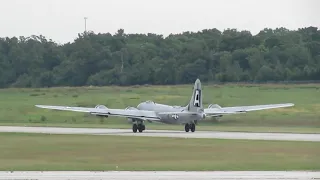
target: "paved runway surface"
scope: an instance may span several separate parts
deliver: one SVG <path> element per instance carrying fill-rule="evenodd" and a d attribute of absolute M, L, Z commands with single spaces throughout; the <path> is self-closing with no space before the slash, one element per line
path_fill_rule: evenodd
<path fill-rule="evenodd" d="M 104 135 L 110 135 L 133 136 L 139 136 L 162 137 L 166 137 L 189 138 L 204 138 L 227 139 L 236 139 L 259 140 L 274 140 L 297 141 L 309 141 L 320 142 L 320 134 L 303 134 L 281 133 L 257 133 L 235 132 L 227 132 L 205 131 L 197 131 L 193 133 L 189 132 L 187 133 L 183 131 L 154 130 L 147 130 L 142 133 L 134 133 L 129 129 L 109 129 L 87 128 L 69 128 L 47 127 L 28 127 L 6 126 L 0 126 L 0 132 L 13 132 L 36 133 L 63 134 L 81 134 Z"/>
<path fill-rule="evenodd" d="M 10 172 L 0 171 L 0 180 L 56 180 L 106 180 L 150 180 L 154 179 L 161 180 L 192 180 L 227 179 L 253 179 L 257 180 L 284 179 L 289 179 L 293 180 L 300 179 L 320 179 L 320 172 L 316 172 L 290 171 L 286 172 L 282 171 L 225 171 L 203 172 L 196 172 L 190 171 L 186 172 L 182 171 L 161 171 L 163 172 L 155 171 L 140 171 L 136 172 L 122 171 L 95 172 L 83 171 L 48 171 L 44 172 L 30 171 L 22 172 L 24 171 Z"/>

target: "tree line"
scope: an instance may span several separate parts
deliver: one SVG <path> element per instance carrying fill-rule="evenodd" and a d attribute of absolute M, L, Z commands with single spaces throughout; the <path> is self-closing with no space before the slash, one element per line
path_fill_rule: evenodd
<path fill-rule="evenodd" d="M 59 44 L 41 35 L 40 36 L 0 38 L 0 87 L 41 87 L 64 86 L 83 86 L 92 85 L 96 86 L 115 85 L 160 84 L 180 84 L 193 83 L 196 78 L 200 78 L 203 82 L 252 82 L 320 80 L 320 30 L 316 27 L 307 27 L 296 30 L 289 30 L 285 28 L 278 28 L 274 29 L 266 28 L 254 36 L 248 31 L 239 31 L 235 29 L 227 29 L 223 31 L 216 29 L 207 29 L 197 32 L 184 32 L 180 34 L 171 34 L 166 37 L 154 33 L 142 34 L 126 34 L 124 29 L 119 29 L 115 34 L 89 32 L 79 33 L 77 38 L 72 42 L 64 44 Z"/>

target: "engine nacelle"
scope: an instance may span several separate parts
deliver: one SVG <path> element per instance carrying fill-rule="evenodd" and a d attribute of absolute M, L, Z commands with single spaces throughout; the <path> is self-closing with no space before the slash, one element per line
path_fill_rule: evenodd
<path fill-rule="evenodd" d="M 106 106 L 102 105 L 96 105 L 95 108 L 100 109 L 108 109 Z"/>
<path fill-rule="evenodd" d="M 138 110 L 138 109 L 134 107 L 129 106 L 124 109 L 126 110 Z M 131 123 L 135 122 L 135 119 L 133 118 L 127 118 L 128 122 Z"/>
<path fill-rule="evenodd" d="M 211 104 L 207 107 L 210 109 L 222 109 L 220 108 L 222 107 L 217 104 Z M 215 116 L 211 116 L 211 119 L 215 121 L 219 121 L 222 116 L 223 118 L 223 115 L 213 115 Z"/>
<path fill-rule="evenodd" d="M 98 109 L 108 109 L 106 106 L 102 105 L 96 105 L 95 108 Z M 106 115 L 102 115 L 95 113 L 91 113 L 91 114 L 96 116 L 99 117 L 103 117 L 108 118 L 108 116 Z"/>
<path fill-rule="evenodd" d="M 129 106 L 124 109 L 126 110 L 138 110 L 138 109 L 134 107 Z"/>
<path fill-rule="evenodd" d="M 208 108 L 213 109 L 222 109 L 220 108 L 222 107 L 217 104 L 210 104 L 208 107 Z"/>

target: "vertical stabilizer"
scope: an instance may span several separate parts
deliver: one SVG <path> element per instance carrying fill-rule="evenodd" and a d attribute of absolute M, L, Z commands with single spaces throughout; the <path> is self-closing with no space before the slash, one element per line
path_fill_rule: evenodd
<path fill-rule="evenodd" d="M 202 92 L 201 83 L 199 79 L 198 78 L 195 82 L 193 89 L 193 91 L 192 96 L 188 105 L 188 110 L 192 112 L 197 112 L 201 109 L 203 109 L 202 100 Z"/>

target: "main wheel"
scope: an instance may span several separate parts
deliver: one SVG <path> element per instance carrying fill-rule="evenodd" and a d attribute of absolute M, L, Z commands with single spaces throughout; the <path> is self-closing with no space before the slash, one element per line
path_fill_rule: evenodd
<path fill-rule="evenodd" d="M 185 124 L 185 131 L 188 132 L 189 132 L 190 127 L 189 124 Z"/>
<path fill-rule="evenodd" d="M 141 133 L 143 130 L 143 125 L 141 124 L 139 124 L 138 127 L 139 132 Z"/>
<path fill-rule="evenodd" d="M 190 128 L 191 130 L 191 132 L 195 132 L 195 125 L 196 124 L 192 123 Z"/>
<path fill-rule="evenodd" d="M 132 129 L 134 133 L 136 133 L 138 128 L 137 124 L 133 124 L 133 125 Z"/>

